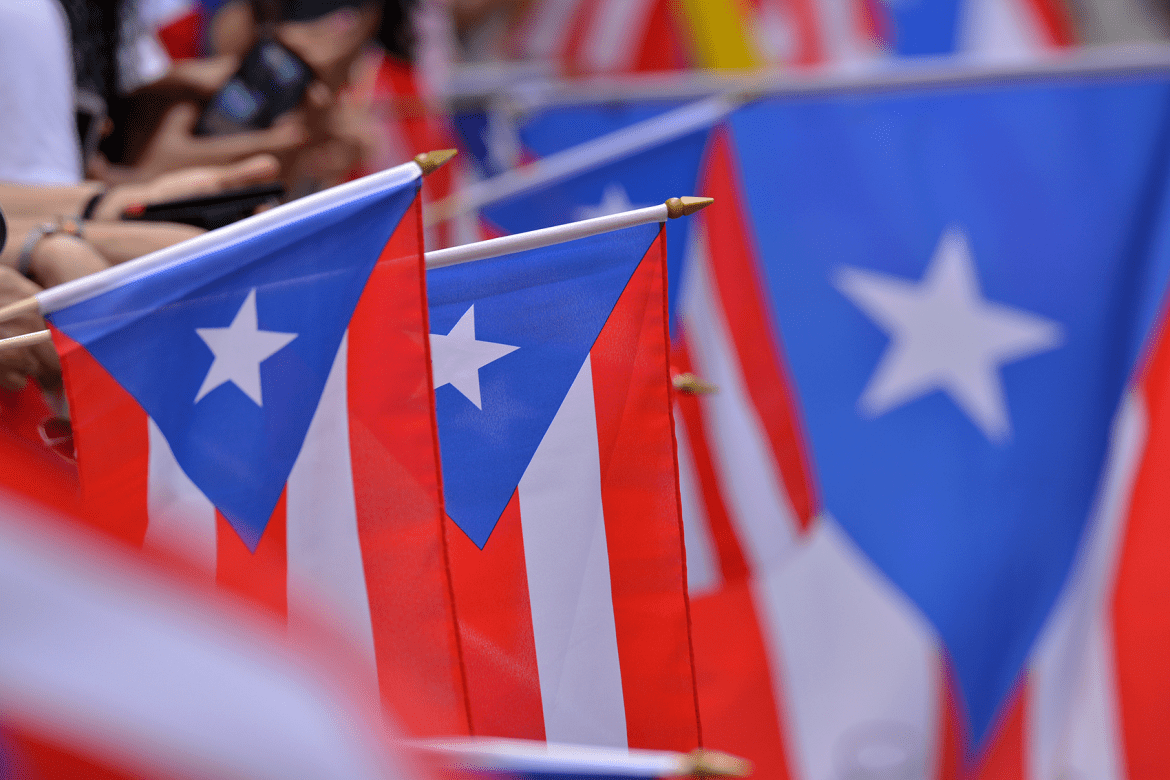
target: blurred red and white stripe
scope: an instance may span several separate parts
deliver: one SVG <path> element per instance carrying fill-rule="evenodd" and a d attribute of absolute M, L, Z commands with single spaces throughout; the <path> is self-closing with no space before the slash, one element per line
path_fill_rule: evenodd
<path fill-rule="evenodd" d="M 6 735 L 0 746 L 4 767 L 13 777 L 64 777 L 84 766 L 104 776 L 145 776 L 165 778 L 404 778 L 414 776 L 395 755 L 377 701 L 354 685 L 350 667 L 329 648 L 291 642 L 281 627 L 260 613 L 199 585 L 190 572 L 144 558 L 71 522 L 58 509 L 68 509 L 69 475 L 6 434 L 0 434 L 0 459 L 5 465 L 0 491 L 0 723 Z M 57 510 L 28 498 L 48 500 Z"/>

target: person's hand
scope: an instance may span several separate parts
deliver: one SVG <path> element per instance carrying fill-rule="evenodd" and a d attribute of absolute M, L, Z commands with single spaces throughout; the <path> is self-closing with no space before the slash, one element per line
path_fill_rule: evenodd
<path fill-rule="evenodd" d="M 11 391 L 17 391 L 24 387 L 29 376 L 33 377 L 45 389 L 58 389 L 61 385 L 61 370 L 57 354 L 51 343 L 46 342 L 31 346 L 0 350 L 0 388 Z M 18 273 L 15 269 L 0 265 L 0 306 L 22 300 L 38 293 L 42 288 Z M 43 330 L 46 326 L 42 317 L 35 313 L 27 313 L 0 323 L 0 339 Z"/>
<path fill-rule="evenodd" d="M 188 168 L 161 175 L 147 182 L 118 185 L 110 189 L 98 203 L 93 215 L 94 220 L 118 220 L 129 206 L 161 203 L 179 199 L 211 195 L 221 192 L 275 181 L 280 173 L 280 164 L 272 155 L 260 154 L 232 164 Z"/>
<path fill-rule="evenodd" d="M 198 110 L 193 104 L 184 102 L 176 105 L 168 110 L 157 130 L 147 143 L 143 152 L 133 167 L 136 180 L 144 180 L 184 168 L 199 166 L 222 165 L 261 153 L 280 154 L 291 152 L 307 143 L 310 136 L 303 115 L 295 111 L 278 118 L 271 128 L 214 136 L 198 136 L 193 132 L 198 119 Z"/>

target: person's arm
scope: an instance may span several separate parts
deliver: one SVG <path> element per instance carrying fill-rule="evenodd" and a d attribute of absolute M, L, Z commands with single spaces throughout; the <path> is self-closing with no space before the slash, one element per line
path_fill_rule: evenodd
<path fill-rule="evenodd" d="M 31 235 L 33 240 L 28 257 L 28 275 L 42 287 L 49 287 L 105 269 L 110 265 L 100 252 L 85 241 L 75 236 L 64 233 L 42 234 L 41 226 L 52 223 L 42 219 L 10 216 L 8 220 L 9 234 L 8 240 L 0 255 L 0 265 L 19 275 L 20 258 L 29 245 Z"/>
<path fill-rule="evenodd" d="M 87 275 L 175 244 L 203 233 L 201 229 L 185 225 L 162 222 L 127 222 L 117 221 L 84 223 L 83 238 L 65 233 L 41 234 L 41 227 L 54 222 L 13 216 L 9 221 L 9 240 L 0 256 L 0 263 L 15 270 L 19 269 L 21 253 L 25 251 L 31 236 L 36 239 L 29 254 L 27 271 L 30 277 L 46 288 Z"/>
<path fill-rule="evenodd" d="M 141 183 L 122 184 L 107 189 L 99 182 L 86 182 L 75 185 L 53 185 L 39 186 L 0 182 L 0 209 L 11 218 L 26 218 L 40 221 L 62 217 L 76 218 L 86 216 L 94 220 L 118 220 L 128 207 L 214 194 L 233 189 L 274 181 L 280 173 L 280 163 L 271 155 L 261 154 L 228 165 L 206 166 L 178 170 Z M 84 213 L 92 201 L 92 214 Z"/>
<path fill-rule="evenodd" d="M 97 182 L 85 182 L 74 185 L 28 185 L 5 182 L 0 182 L 0 207 L 9 218 L 43 218 L 50 215 L 59 216 L 80 216 L 92 198 L 105 191 L 105 186 Z"/>
<path fill-rule="evenodd" d="M 182 224 L 163 222 L 110 222 L 87 223 L 85 231 L 85 240 L 108 264 L 115 265 L 142 256 L 194 237 L 203 233 L 202 229 Z"/>

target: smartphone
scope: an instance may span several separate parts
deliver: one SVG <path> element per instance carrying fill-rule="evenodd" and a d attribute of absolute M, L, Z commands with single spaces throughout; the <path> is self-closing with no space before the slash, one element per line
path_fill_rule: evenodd
<path fill-rule="evenodd" d="M 122 215 L 122 219 L 135 220 L 177 222 L 211 230 L 227 225 L 253 214 L 259 206 L 278 204 L 286 191 L 280 183 L 272 183 L 233 190 L 211 195 L 150 204 L 129 209 Z"/>
<path fill-rule="evenodd" d="M 280 116 L 298 105 L 314 76 L 310 66 L 295 53 L 275 39 L 267 38 L 256 44 L 244 57 L 239 69 L 210 101 L 198 120 L 195 130 L 200 135 L 218 135 L 267 128 Z"/>

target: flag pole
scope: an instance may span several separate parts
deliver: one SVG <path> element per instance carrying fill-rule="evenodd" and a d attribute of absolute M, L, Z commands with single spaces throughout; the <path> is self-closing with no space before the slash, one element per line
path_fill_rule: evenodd
<path fill-rule="evenodd" d="M 714 202 L 713 198 L 689 196 L 669 198 L 663 204 L 493 239 L 425 253 L 425 265 L 428 270 L 534 249 L 645 224 L 692 215 Z M 63 306 L 52 308 L 44 306 L 41 293 L 0 308 L 0 322 L 25 314 L 48 314 Z M 48 329 L 0 339 L 0 350 L 31 346 L 52 340 Z M 108 273 L 103 271 L 77 281 Z"/>
<path fill-rule="evenodd" d="M 748 777 L 752 771 L 752 762 L 729 754 L 705 749 L 697 749 L 688 753 L 660 750 L 614 748 L 516 739 L 480 737 L 447 738 L 409 741 L 405 744 L 417 754 L 440 767 L 456 768 L 464 771 L 544 776 L 628 778 L 632 780 L 732 777 Z"/>
<path fill-rule="evenodd" d="M 412 160 L 419 168 L 423 177 L 426 177 L 442 166 L 457 154 L 458 149 L 443 149 L 418 154 Z"/>
<path fill-rule="evenodd" d="M 653 222 L 661 222 L 695 213 L 713 202 L 712 198 L 686 196 L 669 199 L 662 204 L 556 226 L 433 251 L 425 253 L 427 270 L 533 249 Z"/>

